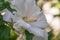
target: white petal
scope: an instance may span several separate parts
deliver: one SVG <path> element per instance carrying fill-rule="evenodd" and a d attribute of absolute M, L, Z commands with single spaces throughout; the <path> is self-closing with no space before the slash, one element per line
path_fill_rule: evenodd
<path fill-rule="evenodd" d="M 49 12 L 51 15 L 55 15 L 59 14 L 59 9 L 55 7 L 54 7 L 50 9 Z"/>
<path fill-rule="evenodd" d="M 50 9 L 51 7 L 51 3 L 49 2 L 45 3 L 43 6 L 43 10 L 45 11 Z"/>
<path fill-rule="evenodd" d="M 26 1 L 24 0 L 15 0 L 16 2 L 15 3 L 15 7 L 13 7 L 17 10 L 16 17 L 20 17 L 18 18 L 23 17 L 35 17 L 35 16 L 40 14 L 40 8 L 37 6 L 35 1 L 33 0 L 29 0 L 31 1 L 27 0 Z"/>
<path fill-rule="evenodd" d="M 35 35 L 40 37 L 45 38 L 46 35 L 47 37 L 47 32 L 38 28 L 34 27 L 30 27 L 28 30 L 29 32 Z"/>
<path fill-rule="evenodd" d="M 12 0 L 11 3 L 13 5 L 15 5 L 15 0 Z"/>
<path fill-rule="evenodd" d="M 31 25 L 27 23 L 23 20 L 19 19 L 21 20 L 19 20 L 16 22 L 20 24 L 18 25 L 25 27 L 23 28 L 27 28 L 26 29 L 31 27 Z"/>
<path fill-rule="evenodd" d="M 22 33 L 24 30 L 22 26 L 17 23 L 16 22 L 13 26 L 14 30 L 15 28 L 15 32 L 17 35 L 21 35 L 19 34 Z"/>
<path fill-rule="evenodd" d="M 54 26 L 52 28 L 55 30 L 59 30 L 60 28 L 60 20 L 57 16 L 56 19 L 55 17 L 51 23 L 50 22 L 51 26 Z"/>
<path fill-rule="evenodd" d="M 13 14 L 9 11 L 6 9 L 5 11 L 4 9 L 5 15 L 3 15 L 3 20 L 8 21 L 6 22 L 11 22 L 12 20 L 12 18 Z"/>
<path fill-rule="evenodd" d="M 14 25 L 13 28 L 19 33 L 21 29 L 22 32 L 22 28 L 27 29 L 31 27 L 28 23 L 26 23 L 22 20 L 18 20 Z"/>
<path fill-rule="evenodd" d="M 40 9 L 36 4 L 35 0 L 26 0 L 25 5 L 25 12 L 28 17 L 33 17 L 39 14 L 40 14 Z"/>
<path fill-rule="evenodd" d="M 46 16 L 47 22 L 50 24 L 53 20 L 54 19 L 53 15 L 49 14 L 45 14 Z"/>
<path fill-rule="evenodd" d="M 16 13 L 15 15 L 17 18 L 21 18 L 27 15 L 26 13 L 25 15 L 25 0 L 15 0 L 16 2 L 15 1 L 15 6 L 12 6 L 12 8 L 13 8 L 18 11 Z"/>
<path fill-rule="evenodd" d="M 46 21 L 39 21 L 41 22 L 37 21 L 39 22 L 30 23 L 31 25 L 31 26 L 35 27 L 42 28 L 42 29 L 47 27 L 48 26 Z"/>
<path fill-rule="evenodd" d="M 45 15 L 42 13 L 37 16 L 35 17 L 37 17 L 37 21 L 35 22 L 30 23 L 32 22 L 29 23 L 34 27 L 45 28 L 49 25 L 48 24 L 46 20 Z"/>

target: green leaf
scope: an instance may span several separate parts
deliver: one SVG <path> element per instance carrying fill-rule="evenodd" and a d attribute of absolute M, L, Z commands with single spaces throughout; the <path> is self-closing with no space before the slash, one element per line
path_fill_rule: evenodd
<path fill-rule="evenodd" d="M 6 8 L 4 4 L 4 2 L 0 2 L 0 11 L 1 11 Z"/>
<path fill-rule="evenodd" d="M 8 26 L 4 25 L 0 25 L 0 40 L 9 40 L 10 38 L 10 28 Z"/>
<path fill-rule="evenodd" d="M 3 22 L 3 18 L 0 12 L 0 26 L 4 24 Z"/>
<path fill-rule="evenodd" d="M 54 15 L 54 17 L 59 17 L 60 19 L 60 14 L 56 14 L 58 15 Z"/>
<path fill-rule="evenodd" d="M 4 0 L 0 0 L 0 2 L 4 2 Z"/>
<path fill-rule="evenodd" d="M 60 0 L 57 1 L 60 2 Z"/>
<path fill-rule="evenodd" d="M 0 12 L 0 40 L 16 40 L 17 36 L 13 31 L 10 30 L 14 30 L 10 27 L 12 26 L 9 26 L 8 22 L 6 26 L 5 23 L 3 20 L 3 17 Z M 5 2 L 5 0 L 0 0 L 0 11 L 1 11 L 7 8 L 10 12 L 16 11 L 17 10 L 13 9 L 10 7 L 10 3 L 9 2 Z"/>
<path fill-rule="evenodd" d="M 25 32 L 26 38 L 26 40 L 32 40 L 34 36 L 34 35 L 30 33 L 26 30 Z"/>
<path fill-rule="evenodd" d="M 34 0 L 37 2 L 39 0 Z"/>
<path fill-rule="evenodd" d="M 57 7 L 60 11 L 60 3 L 57 3 L 55 7 Z"/>
<path fill-rule="evenodd" d="M 54 36 L 53 31 L 52 29 L 49 33 L 48 31 L 48 40 L 54 39 L 53 38 Z"/>
<path fill-rule="evenodd" d="M 11 8 L 10 5 L 10 3 L 6 1 L 6 3 L 4 0 L 0 0 L 0 11 L 4 10 L 6 8 L 11 12 L 16 11 L 16 10 Z"/>
<path fill-rule="evenodd" d="M 18 36 L 14 31 L 12 28 L 10 33 L 11 35 L 10 36 L 10 40 L 16 40 Z"/>
<path fill-rule="evenodd" d="M 51 7 L 55 7 L 57 3 L 52 3 Z"/>
<path fill-rule="evenodd" d="M 0 15 L 0 40 L 9 40 L 10 38 L 10 27 L 8 27 L 8 26 L 4 24 L 3 19 L 1 13 Z"/>
<path fill-rule="evenodd" d="M 12 13 L 14 12 L 12 11 L 16 11 L 16 10 L 10 7 L 10 3 L 9 2 L 5 2 L 5 5 L 8 10 Z"/>
<path fill-rule="evenodd" d="M 60 33 L 59 33 L 56 38 L 58 40 L 60 40 Z"/>
<path fill-rule="evenodd" d="M 3 19 L 3 17 L 0 12 L 0 21 L 4 20 Z"/>

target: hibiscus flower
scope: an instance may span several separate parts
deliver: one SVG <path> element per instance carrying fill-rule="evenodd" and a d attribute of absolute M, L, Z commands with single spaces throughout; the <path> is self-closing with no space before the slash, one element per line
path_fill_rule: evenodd
<path fill-rule="evenodd" d="M 47 36 L 48 35 L 47 32 L 44 30 L 48 25 L 44 14 L 43 14 L 43 12 L 40 11 L 40 8 L 36 4 L 35 0 L 12 0 L 15 1 L 15 4 L 12 3 L 12 7 L 17 10 L 16 14 L 13 15 L 9 11 L 6 12 L 5 15 L 3 16 L 3 18 L 5 21 L 11 22 L 13 20 L 14 24 L 13 27 L 15 29 L 15 31 L 17 33 L 17 35 L 19 35 L 26 30 L 35 35 L 35 36 L 38 36 L 39 38 L 43 38 L 41 40 L 48 40 L 48 36 Z M 14 12 L 15 13 L 15 12 Z M 40 39 L 39 40 L 40 40 Z"/>

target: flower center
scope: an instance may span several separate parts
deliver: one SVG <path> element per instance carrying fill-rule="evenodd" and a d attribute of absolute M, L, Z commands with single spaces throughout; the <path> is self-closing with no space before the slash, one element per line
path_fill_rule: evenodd
<path fill-rule="evenodd" d="M 34 18 L 23 17 L 23 20 L 26 22 L 36 22 L 37 20 L 38 19 Z"/>

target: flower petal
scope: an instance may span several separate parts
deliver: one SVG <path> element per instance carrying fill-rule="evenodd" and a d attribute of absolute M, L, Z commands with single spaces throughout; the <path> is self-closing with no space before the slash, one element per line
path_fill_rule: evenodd
<path fill-rule="evenodd" d="M 36 4 L 35 0 L 26 0 L 25 3 L 25 10 L 26 16 L 31 17 L 33 17 L 39 14 L 40 14 L 40 9 Z"/>
<path fill-rule="evenodd" d="M 30 23 L 32 22 L 28 23 L 32 25 L 30 26 L 42 28 L 46 28 L 48 25 L 47 21 L 46 20 L 45 16 L 42 12 L 40 15 L 36 16 L 38 18 L 36 22 L 34 22 Z"/>
<path fill-rule="evenodd" d="M 22 28 L 27 29 L 31 27 L 28 23 L 26 23 L 22 20 L 18 20 L 13 26 L 13 28 L 19 33 L 21 29 L 22 32 Z"/>
<path fill-rule="evenodd" d="M 12 0 L 11 3 L 11 5 L 15 5 L 15 0 Z"/>
<path fill-rule="evenodd" d="M 30 27 L 28 30 L 29 32 L 39 37 L 45 38 L 46 37 L 47 39 L 48 36 L 46 35 L 48 35 L 46 31 L 44 30 L 42 30 L 38 28 L 34 27 Z"/>
<path fill-rule="evenodd" d="M 6 9 L 4 10 L 5 14 L 4 16 L 3 14 L 3 20 L 8 21 L 6 22 L 11 22 L 12 20 L 12 18 L 13 14 L 9 11 Z"/>

